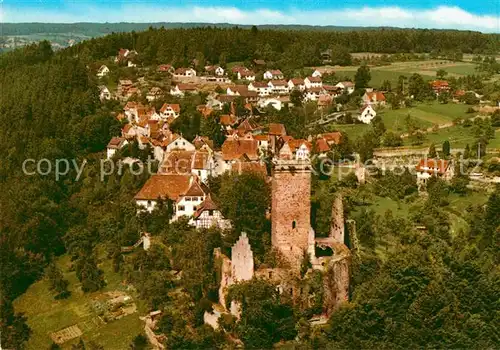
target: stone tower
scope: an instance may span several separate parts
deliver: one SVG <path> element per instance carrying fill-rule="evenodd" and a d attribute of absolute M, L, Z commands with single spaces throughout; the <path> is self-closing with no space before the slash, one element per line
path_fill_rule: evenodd
<path fill-rule="evenodd" d="M 337 193 L 335 196 L 332 207 L 331 225 L 330 230 L 330 235 L 335 241 L 340 243 L 344 243 L 345 235 L 344 217 L 343 198 L 341 194 Z"/>
<path fill-rule="evenodd" d="M 296 160 L 288 158 L 276 160 L 272 178 L 272 243 L 273 247 L 277 248 L 293 269 L 299 270 L 304 257 L 304 253 L 308 251 L 310 232 L 311 228 L 310 221 L 310 202 L 311 180 L 311 165 L 309 160 Z"/>

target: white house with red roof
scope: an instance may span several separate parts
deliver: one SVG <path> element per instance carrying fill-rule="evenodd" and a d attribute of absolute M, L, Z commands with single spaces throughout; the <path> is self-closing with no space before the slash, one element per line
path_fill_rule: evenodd
<path fill-rule="evenodd" d="M 335 86 L 341 89 L 342 93 L 346 92 L 346 93 L 350 94 L 354 92 L 355 88 L 355 84 L 353 82 L 349 81 L 342 81 L 338 83 Z"/>
<path fill-rule="evenodd" d="M 271 91 L 271 89 L 267 82 L 251 82 L 248 86 L 248 90 L 251 91 L 255 91 L 260 97 L 264 97 L 270 95 Z"/>
<path fill-rule="evenodd" d="M 173 222 L 183 216 L 192 217 L 206 198 L 209 192 L 196 176 L 189 174 L 182 175 L 178 174 L 156 174 L 151 176 L 134 198 L 138 207 L 138 211 L 145 211 L 152 212 L 157 206 L 160 200 L 165 200 L 169 199 L 173 202 L 174 212 L 172 219 Z"/>
<path fill-rule="evenodd" d="M 113 157 L 117 151 L 124 147 L 124 146 L 128 144 L 128 142 L 126 138 L 122 137 L 113 137 L 109 142 L 107 146 L 107 159 L 109 159 Z"/>
<path fill-rule="evenodd" d="M 237 73 L 237 79 L 240 80 L 255 81 L 255 73 L 252 71 L 245 68 L 238 70 Z"/>
<path fill-rule="evenodd" d="M 274 70 L 269 70 L 263 73 L 263 78 L 264 80 L 275 79 L 279 80 L 284 79 L 284 76 L 280 69 L 276 69 Z"/>
<path fill-rule="evenodd" d="M 306 89 L 322 87 L 322 81 L 320 77 L 315 77 L 309 76 L 304 79 L 304 84 L 306 88 Z"/>
<path fill-rule="evenodd" d="M 363 106 L 360 111 L 360 115 L 358 116 L 358 120 L 366 124 L 370 124 L 373 119 L 375 118 L 376 114 L 376 112 L 370 104 L 367 104 Z"/>
<path fill-rule="evenodd" d="M 386 99 L 384 94 L 380 91 L 371 91 L 369 92 L 365 92 L 365 93 L 362 97 L 362 99 L 365 104 L 384 105 L 386 104 Z"/>
<path fill-rule="evenodd" d="M 225 219 L 218 207 L 209 194 L 203 202 L 198 208 L 194 214 L 192 219 L 190 220 L 190 224 L 194 226 L 198 229 L 207 229 L 213 227 L 218 228 L 222 230 L 226 230 L 231 229 L 231 224 L 229 220 Z"/>
<path fill-rule="evenodd" d="M 435 159 L 425 158 L 420 160 L 420 161 L 416 167 L 417 178 L 417 182 L 418 186 L 427 184 L 428 179 L 434 176 L 441 178 L 447 181 L 451 180 L 454 175 L 454 170 L 451 162 L 447 160 L 441 159 Z"/>
<path fill-rule="evenodd" d="M 171 119 L 169 118 L 175 119 L 179 116 L 180 112 L 180 105 L 178 104 L 172 104 L 164 103 L 161 108 L 160 111 L 160 117 L 165 120 Z"/>
<path fill-rule="evenodd" d="M 289 90 L 297 89 L 301 91 L 304 91 L 306 87 L 304 81 L 304 79 L 300 78 L 293 78 L 289 80 L 288 83 Z"/>
<path fill-rule="evenodd" d="M 177 68 L 174 72 L 173 76 L 175 77 L 173 78 L 188 78 L 195 77 L 197 73 L 196 72 L 194 69 L 190 68 Z"/>
<path fill-rule="evenodd" d="M 171 88 L 170 93 L 172 96 L 183 97 L 187 94 L 196 94 L 197 92 L 197 86 L 194 84 L 186 84 L 180 83 L 175 86 L 176 87 Z"/>
<path fill-rule="evenodd" d="M 283 80 L 269 80 L 268 85 L 273 94 L 285 94 L 289 93 L 289 89 L 287 81 Z"/>
<path fill-rule="evenodd" d="M 313 77 L 320 77 L 321 79 L 322 75 L 322 74 L 320 70 L 316 69 L 315 69 L 311 75 Z"/>
<path fill-rule="evenodd" d="M 205 71 L 210 74 L 212 74 L 219 77 L 224 76 L 225 72 L 225 70 L 221 67 L 217 65 L 208 65 L 210 66 L 205 66 Z"/>

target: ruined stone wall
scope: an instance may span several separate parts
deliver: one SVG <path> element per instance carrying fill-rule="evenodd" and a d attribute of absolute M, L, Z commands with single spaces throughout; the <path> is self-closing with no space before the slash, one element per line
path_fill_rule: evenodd
<path fill-rule="evenodd" d="M 350 271 L 351 255 L 349 249 L 342 243 L 336 243 L 333 245 L 334 251 L 334 255 L 330 260 L 327 267 L 324 272 L 323 282 L 324 286 L 324 309 L 327 315 L 329 315 L 339 307 L 343 302 L 347 302 L 349 298 L 349 289 Z"/>
<path fill-rule="evenodd" d="M 232 248 L 231 253 L 232 277 L 234 282 L 250 280 L 252 279 L 254 272 L 254 264 L 253 255 L 247 234 L 243 232 L 236 243 Z"/>
<path fill-rule="evenodd" d="M 226 307 L 226 297 L 228 292 L 228 288 L 234 283 L 232 275 L 232 267 L 231 261 L 228 257 L 221 253 L 220 248 L 216 248 L 214 251 L 214 255 L 215 259 L 219 262 L 220 274 L 221 278 L 218 292 L 219 296 L 219 301 L 220 305 L 224 308 Z"/>
<path fill-rule="evenodd" d="M 308 246 L 310 227 L 310 204 L 311 180 L 310 165 L 306 165 L 290 161 L 286 162 L 284 161 L 275 165 L 272 181 L 272 245 L 278 249 L 293 269 L 298 271 L 303 258 L 304 252 L 308 251 Z"/>
<path fill-rule="evenodd" d="M 343 199 L 341 194 L 337 193 L 333 202 L 332 209 L 331 220 L 330 235 L 335 241 L 340 243 L 344 243 L 345 235 L 344 218 L 344 214 Z"/>

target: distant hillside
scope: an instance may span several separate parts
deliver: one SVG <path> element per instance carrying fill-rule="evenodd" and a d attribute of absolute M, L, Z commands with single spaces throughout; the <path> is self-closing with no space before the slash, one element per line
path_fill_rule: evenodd
<path fill-rule="evenodd" d="M 117 23 L 88 23 L 72 23 L 68 24 L 62 23 L 3 23 L 2 28 L 3 36 L 8 36 L 27 35 L 45 33 L 76 33 L 91 37 L 100 36 L 114 32 L 120 32 L 141 31 L 150 27 L 157 28 L 163 27 L 168 28 L 191 28 L 212 26 L 222 28 L 234 27 L 249 28 L 253 26 L 249 25 L 239 25 L 224 23 L 170 23 L 166 22 L 154 23 L 129 23 L 125 22 Z M 352 27 L 330 26 L 287 25 L 258 25 L 258 29 L 275 29 L 308 30 L 345 31 L 371 29 L 367 27 Z"/>

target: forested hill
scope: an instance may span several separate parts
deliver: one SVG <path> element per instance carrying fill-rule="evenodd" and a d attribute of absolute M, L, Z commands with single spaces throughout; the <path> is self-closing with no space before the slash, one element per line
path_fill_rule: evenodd
<path fill-rule="evenodd" d="M 167 29 L 208 27 L 229 28 L 239 27 L 248 29 L 252 27 L 251 25 L 238 25 L 226 23 L 176 23 L 168 22 L 146 23 L 133 23 L 129 22 L 111 23 L 101 23 L 80 22 L 76 23 L 5 23 L 2 25 L 3 35 L 26 35 L 44 33 L 76 33 L 91 37 L 104 35 L 116 32 L 144 31 L 150 27 L 155 28 L 159 28 L 163 27 Z M 260 25 L 256 28 L 263 29 L 301 30 L 340 31 L 347 31 L 373 29 L 372 27 L 361 27 L 329 26 L 294 25 Z"/>

